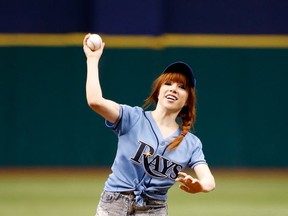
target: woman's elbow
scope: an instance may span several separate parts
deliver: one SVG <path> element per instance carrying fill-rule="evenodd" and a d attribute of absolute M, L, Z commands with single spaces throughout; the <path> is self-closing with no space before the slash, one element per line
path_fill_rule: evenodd
<path fill-rule="evenodd" d="M 210 192 L 214 190 L 216 187 L 215 181 L 214 183 L 209 185 L 208 187 L 207 185 L 206 192 Z"/>
<path fill-rule="evenodd" d="M 94 110 L 101 107 L 102 102 L 100 101 L 103 101 L 99 98 L 100 99 L 92 98 L 88 98 L 87 96 L 87 103 L 90 108 Z"/>
<path fill-rule="evenodd" d="M 206 182 L 205 183 L 204 185 L 203 183 L 203 192 L 208 192 L 213 191 L 216 187 L 216 185 L 214 177 L 213 177 Z"/>

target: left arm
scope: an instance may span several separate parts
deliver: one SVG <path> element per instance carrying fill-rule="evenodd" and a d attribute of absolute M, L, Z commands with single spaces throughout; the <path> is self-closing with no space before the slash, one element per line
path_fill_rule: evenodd
<path fill-rule="evenodd" d="M 179 187 L 183 190 L 189 193 L 207 192 L 211 191 L 215 189 L 215 181 L 213 176 L 207 164 L 200 164 L 194 167 L 194 168 L 197 178 L 193 178 L 192 176 L 187 174 L 184 172 L 179 172 L 176 181 L 182 183 Z"/>

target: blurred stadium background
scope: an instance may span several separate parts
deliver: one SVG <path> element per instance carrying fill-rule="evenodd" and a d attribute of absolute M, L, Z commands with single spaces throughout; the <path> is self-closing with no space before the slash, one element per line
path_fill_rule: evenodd
<path fill-rule="evenodd" d="M 21 192 L 42 182 L 36 191 L 47 186 L 44 179 L 50 179 L 53 183 L 61 181 L 59 168 L 69 170 L 76 168 L 88 171 L 86 178 L 90 179 L 91 170 L 110 166 L 114 158 L 116 137 L 105 127 L 102 119 L 92 112 L 86 104 L 85 95 L 86 64 L 82 48 L 82 39 L 87 32 L 100 34 L 106 43 L 106 48 L 100 63 L 102 86 L 105 96 L 118 102 L 141 106 L 149 93 L 152 80 L 171 62 L 181 60 L 190 64 L 195 72 L 197 81 L 198 111 L 195 133 L 202 140 L 207 161 L 212 169 L 219 177 L 217 182 L 220 186 L 212 197 L 200 195 L 200 203 L 195 196 L 192 201 L 197 203 L 199 215 L 207 210 L 204 204 L 208 201 L 208 205 L 216 206 L 215 202 L 221 207 L 217 210 L 211 208 L 211 212 L 218 212 L 222 215 L 275 215 L 288 215 L 288 210 L 284 203 L 288 201 L 287 191 L 288 143 L 287 111 L 288 47 L 288 2 L 284 0 L 273 1 L 265 0 L 219 1 L 171 0 L 123 1 L 101 0 L 25 0 L 2 0 L 0 6 L 0 178 L 0 215 L 15 215 L 17 209 L 30 215 L 29 208 L 35 207 L 33 199 L 30 203 L 28 196 L 16 196 Z M 232 194 L 221 195 L 225 198 L 222 203 L 217 195 L 228 184 L 235 196 L 254 198 L 251 194 L 256 194 L 254 200 L 242 202 L 236 199 L 234 204 L 226 198 Z M 76 177 L 78 173 L 83 178 L 83 172 L 77 172 L 71 177 L 72 170 L 65 184 L 79 180 L 79 189 L 75 194 L 81 194 L 81 185 L 86 185 Z M 180 215 L 189 215 L 193 213 L 193 207 L 187 205 Z M 96 207 L 99 192 L 95 191 L 93 198 L 87 197 Z M 243 209 L 249 210 L 251 203 L 255 203 L 254 214 L 250 208 L 250 214 L 240 214 Z M 222 206 L 232 206 L 239 203 L 237 210 L 225 211 Z M 76 200 L 69 212 L 59 214 L 76 214 Z M 38 209 L 37 215 L 42 215 L 48 210 L 43 207 Z M 94 170 L 91 180 L 100 178 Z M 42 173 L 44 169 L 51 174 L 51 179 Z M 32 167 L 40 177 L 31 174 Z M 241 196 L 242 189 L 248 193 Z M 246 179 L 243 170 L 248 170 Z M 247 189 L 244 181 L 249 181 Z M 84 204 L 82 210 L 89 208 Z M 271 191 L 266 191 L 267 187 L 271 187 Z M 176 210 L 171 207 L 174 216 Z M 282 190 L 283 196 L 278 195 Z"/>

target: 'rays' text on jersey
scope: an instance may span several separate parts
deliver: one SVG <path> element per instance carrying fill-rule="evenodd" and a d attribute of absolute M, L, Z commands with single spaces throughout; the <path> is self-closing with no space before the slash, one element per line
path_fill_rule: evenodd
<path fill-rule="evenodd" d="M 178 177 L 178 172 L 182 169 L 182 165 L 176 163 L 166 158 L 159 154 L 154 155 L 155 151 L 155 149 L 151 146 L 141 141 L 139 141 L 139 146 L 136 153 L 133 158 L 131 158 L 132 161 L 138 164 L 143 166 L 146 172 L 150 175 L 154 177 L 161 178 L 165 178 L 167 177 L 174 180 Z"/>

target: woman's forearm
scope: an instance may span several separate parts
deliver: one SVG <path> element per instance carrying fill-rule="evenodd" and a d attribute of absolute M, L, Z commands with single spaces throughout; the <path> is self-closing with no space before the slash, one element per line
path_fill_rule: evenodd
<path fill-rule="evenodd" d="M 102 92 L 100 83 L 99 78 L 98 64 L 99 60 L 94 58 L 88 58 L 87 61 L 87 71 L 86 90 L 86 96 L 89 106 L 95 106 L 100 103 L 101 103 L 102 97 Z"/>

